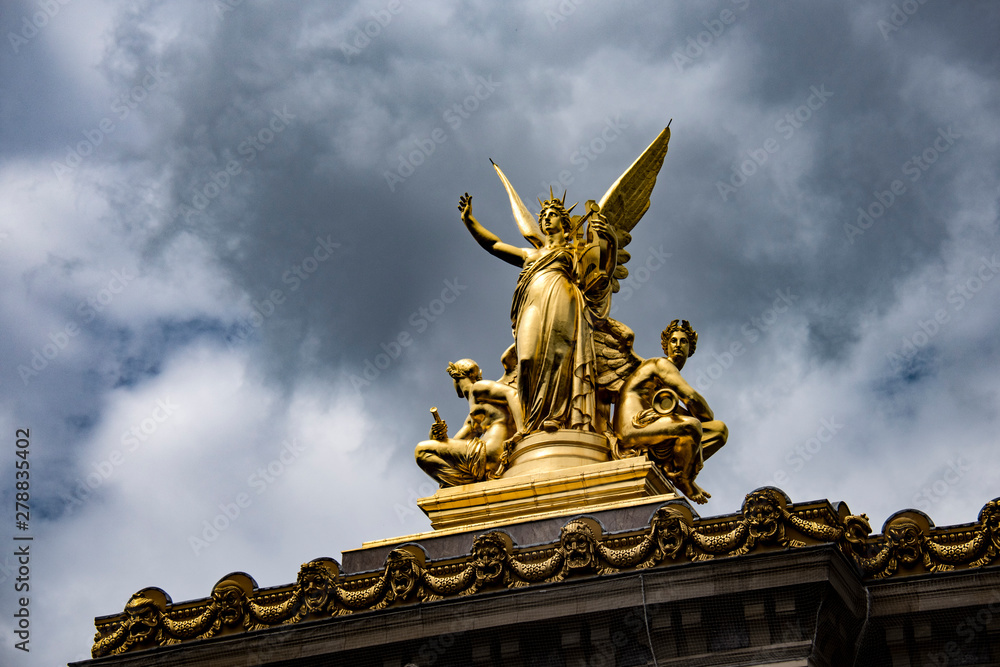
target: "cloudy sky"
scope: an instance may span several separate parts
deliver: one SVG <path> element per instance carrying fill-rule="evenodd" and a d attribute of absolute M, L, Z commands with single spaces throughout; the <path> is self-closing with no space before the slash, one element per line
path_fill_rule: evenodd
<path fill-rule="evenodd" d="M 796 502 L 829 497 L 868 515 L 875 530 L 897 509 L 922 508 L 940 525 L 970 522 L 998 491 L 1000 275 L 998 228 L 1000 156 L 1000 6 L 993 2 L 765 2 L 754 0 L 598 3 L 594 0 L 522 2 L 108 2 L 8 1 L 0 13 L 0 434 L 5 547 L 0 550 L 0 663 L 47 666 L 89 657 L 94 616 L 119 612 L 133 591 L 159 585 L 177 601 L 205 596 L 224 574 L 242 569 L 264 586 L 292 582 L 302 562 L 430 527 L 412 501 L 435 490 L 413 462 L 412 447 L 428 433 L 431 404 L 456 428 L 466 414 L 445 371 L 446 362 L 472 356 L 494 379 L 511 338 L 508 312 L 517 270 L 484 253 L 459 222 L 458 197 L 469 191 L 478 218 L 507 241 L 521 243 L 492 157 L 529 203 L 553 185 L 574 201 L 598 198 L 671 119 L 673 136 L 649 210 L 630 244 L 632 274 L 615 299 L 615 317 L 635 330 L 639 355 L 659 355 L 659 332 L 672 318 L 690 319 L 701 338 L 685 373 L 730 428 L 730 441 L 698 478 L 713 495 L 702 516 L 735 513 L 749 490 L 777 484 Z M 31 654 L 14 651 L 14 535 L 31 534 Z M 15 529 L 16 431 L 29 431 L 30 529 Z"/>

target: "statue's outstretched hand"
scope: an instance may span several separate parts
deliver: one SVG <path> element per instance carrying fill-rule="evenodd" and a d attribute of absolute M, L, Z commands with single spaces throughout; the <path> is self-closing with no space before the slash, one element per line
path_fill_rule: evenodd
<path fill-rule="evenodd" d="M 615 231 L 609 225 L 605 216 L 601 214 L 597 214 L 590 220 L 589 224 L 590 230 L 599 235 L 610 238 L 616 238 Z"/>
<path fill-rule="evenodd" d="M 444 442 L 448 439 L 447 428 L 447 423 L 443 420 L 434 423 L 431 427 L 429 436 L 432 439 Z"/>
<path fill-rule="evenodd" d="M 463 220 L 467 220 L 471 215 L 472 207 L 471 203 L 472 197 L 466 192 L 460 199 L 458 207 L 461 212 Z"/>

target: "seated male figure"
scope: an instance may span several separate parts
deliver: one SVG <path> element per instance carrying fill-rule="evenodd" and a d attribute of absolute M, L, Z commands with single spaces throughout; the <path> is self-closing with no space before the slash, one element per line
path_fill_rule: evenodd
<path fill-rule="evenodd" d="M 502 470 L 501 466 L 506 442 L 523 428 L 521 407 L 516 390 L 509 385 L 483 379 L 478 364 L 470 359 L 463 359 L 448 365 L 448 372 L 453 379 L 457 395 L 468 400 L 469 414 L 463 425 L 452 439 L 447 436 L 447 422 L 437 420 L 431 428 L 429 439 L 418 444 L 415 451 L 416 460 L 421 469 L 439 482 L 442 487 L 468 484 L 496 477 Z"/>
<path fill-rule="evenodd" d="M 729 432 L 724 423 L 714 419 L 714 415 L 706 400 L 682 378 L 679 372 L 696 347 L 697 334 L 687 321 L 674 320 L 662 333 L 661 340 L 666 357 L 649 359 L 641 363 L 625 381 L 620 390 L 614 420 L 614 430 L 619 439 L 619 448 L 642 450 L 654 461 L 661 464 L 677 488 L 695 502 L 704 504 L 711 495 L 693 481 L 703 466 L 703 462 L 725 444 Z"/>

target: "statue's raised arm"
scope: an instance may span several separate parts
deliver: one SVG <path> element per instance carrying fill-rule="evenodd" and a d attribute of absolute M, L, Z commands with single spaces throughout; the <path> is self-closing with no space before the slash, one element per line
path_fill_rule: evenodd
<path fill-rule="evenodd" d="M 522 267 L 526 256 L 525 250 L 504 242 L 499 237 L 479 223 L 472 214 L 472 197 L 466 192 L 460 199 L 458 207 L 461 212 L 462 219 L 468 229 L 477 242 L 489 253 L 515 266 Z"/>

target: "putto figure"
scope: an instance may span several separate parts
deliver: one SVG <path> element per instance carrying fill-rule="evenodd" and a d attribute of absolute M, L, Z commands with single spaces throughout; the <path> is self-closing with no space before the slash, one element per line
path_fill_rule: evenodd
<path fill-rule="evenodd" d="M 516 391 L 508 385 L 483 379 L 479 365 L 469 358 L 448 364 L 448 373 L 453 378 L 457 396 L 467 398 L 469 405 L 469 414 L 463 425 L 452 439 L 448 437 L 446 423 L 435 414 L 435 422 L 431 428 L 428 440 L 418 444 L 415 451 L 416 461 L 421 468 L 444 487 L 473 483 L 493 477 L 499 472 L 506 442 L 522 429 L 522 414 Z"/>
<path fill-rule="evenodd" d="M 714 415 L 706 400 L 684 380 L 680 373 L 688 357 L 694 354 L 697 343 L 697 334 L 687 321 L 674 320 L 661 334 L 661 341 L 666 358 L 646 359 L 634 370 L 621 387 L 614 419 L 614 429 L 618 436 L 620 449 L 644 452 L 653 460 L 663 465 L 674 484 L 689 498 L 698 503 L 705 503 L 710 495 L 693 481 L 703 466 L 703 461 L 724 446 L 729 431 L 724 423 L 714 419 Z"/>

